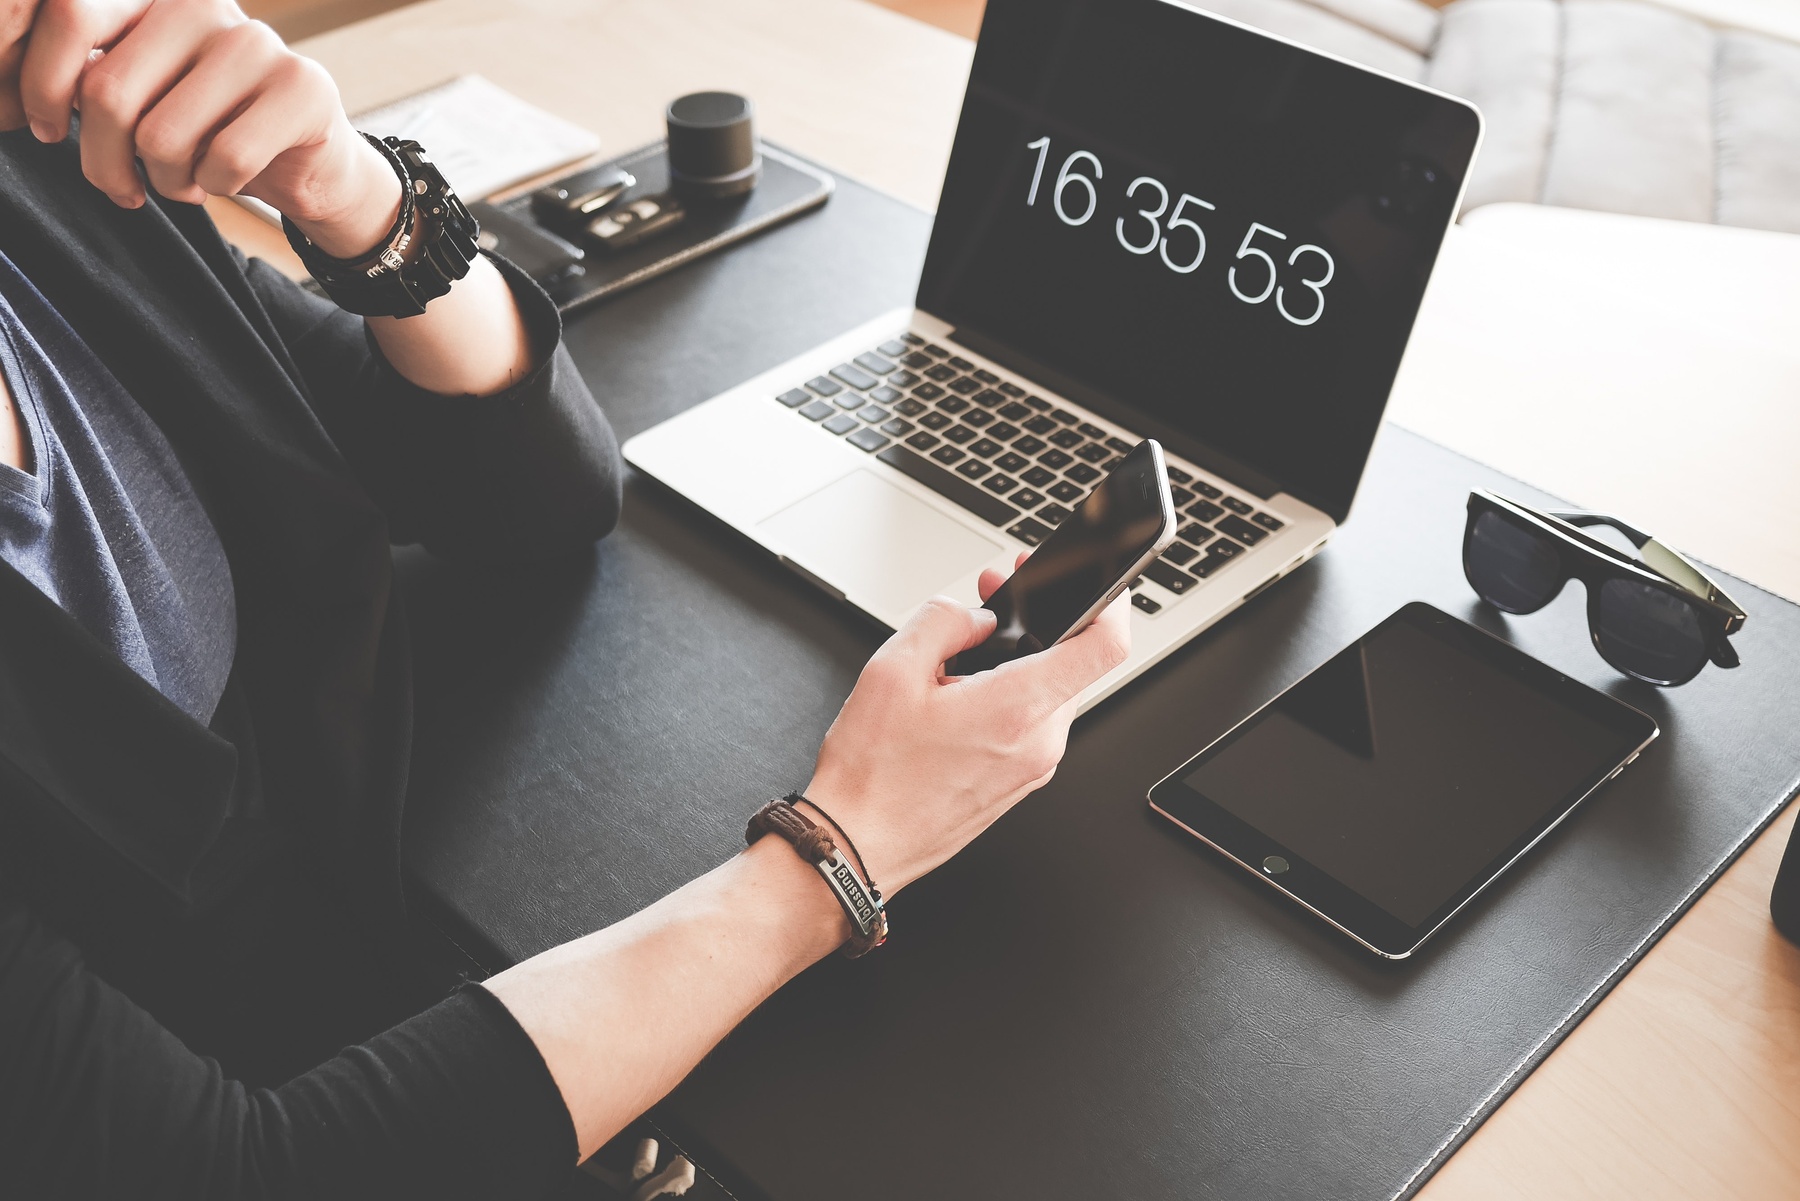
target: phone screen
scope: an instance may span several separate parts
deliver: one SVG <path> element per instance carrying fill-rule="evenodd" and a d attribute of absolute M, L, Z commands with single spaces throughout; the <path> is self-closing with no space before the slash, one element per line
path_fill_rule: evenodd
<path fill-rule="evenodd" d="M 950 674 L 967 675 L 1047 648 L 1074 631 L 1093 610 L 1135 575 L 1142 561 L 1173 533 L 1174 520 L 1165 467 L 1158 444 L 1147 439 L 1127 454 L 1060 526 L 985 603 L 998 619 L 994 633 L 980 645 L 955 657 L 946 667 Z"/>

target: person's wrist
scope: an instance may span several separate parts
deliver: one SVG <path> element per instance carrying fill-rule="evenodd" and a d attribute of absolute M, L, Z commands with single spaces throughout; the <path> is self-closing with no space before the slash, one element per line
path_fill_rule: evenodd
<path fill-rule="evenodd" d="M 900 878 L 900 869 L 890 852 L 893 842 L 866 811 L 855 787 L 816 775 L 801 795 L 806 799 L 797 806 L 807 817 L 834 834 L 840 833 L 846 837 L 837 839 L 848 857 L 855 862 L 868 883 L 881 891 L 883 897 L 890 898 L 910 881 Z M 855 847 L 843 846 L 846 840 Z"/>
<path fill-rule="evenodd" d="M 328 202 L 314 211 L 285 214 L 320 251 L 335 259 L 360 259 L 376 250 L 392 228 L 401 210 L 402 182 L 384 155 L 352 129 L 341 153 L 346 161 Z"/>
<path fill-rule="evenodd" d="M 792 949 L 796 970 L 827 956 L 851 938 L 850 920 L 815 867 L 802 859 L 791 844 L 772 834 L 759 839 L 740 854 L 739 861 L 751 876 L 751 887 L 771 902 L 767 910 L 776 924 L 780 937 L 786 939 Z"/>

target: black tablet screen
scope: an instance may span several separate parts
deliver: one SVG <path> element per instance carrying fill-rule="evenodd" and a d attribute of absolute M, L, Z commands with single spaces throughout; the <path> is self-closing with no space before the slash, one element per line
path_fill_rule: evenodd
<path fill-rule="evenodd" d="M 1461 892 L 1504 851 L 1535 831 L 1632 752 L 1641 735 L 1509 668 L 1506 659 L 1468 653 L 1469 638 L 1493 641 L 1442 614 L 1442 623 L 1404 619 L 1411 605 L 1309 676 L 1201 759 L 1183 778 L 1185 785 L 1409 926 L 1417 927 Z"/>

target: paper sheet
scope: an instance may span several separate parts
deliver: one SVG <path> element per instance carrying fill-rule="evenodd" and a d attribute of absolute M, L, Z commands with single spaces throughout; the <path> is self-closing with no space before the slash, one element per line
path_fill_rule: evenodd
<path fill-rule="evenodd" d="M 597 135 L 526 102 L 478 75 L 471 74 L 352 118 L 357 128 L 377 135 L 410 138 L 424 145 L 449 182 L 465 200 L 485 199 L 499 190 L 597 152 L 601 144 Z"/>

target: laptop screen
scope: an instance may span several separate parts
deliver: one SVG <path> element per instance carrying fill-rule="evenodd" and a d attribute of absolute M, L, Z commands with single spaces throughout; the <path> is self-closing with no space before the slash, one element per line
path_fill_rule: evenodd
<path fill-rule="evenodd" d="M 1288 492 L 1342 520 L 1349 509 L 1441 240 L 1455 209 L 1481 126 L 1474 107 L 1162 0 L 989 0 L 919 292 L 919 307 L 952 324 L 967 344 L 1251 489 Z"/>

